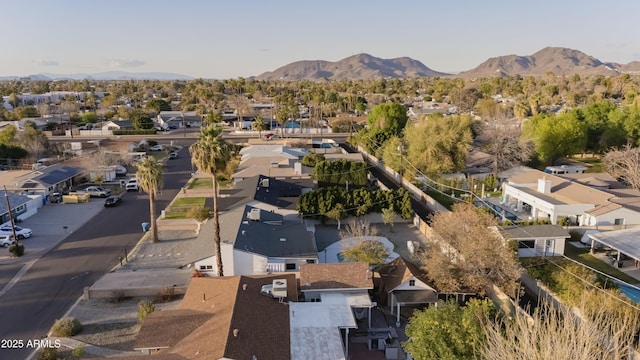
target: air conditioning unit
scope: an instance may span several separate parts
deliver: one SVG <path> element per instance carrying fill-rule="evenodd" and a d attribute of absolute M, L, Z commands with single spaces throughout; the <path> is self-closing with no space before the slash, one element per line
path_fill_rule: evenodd
<path fill-rule="evenodd" d="M 251 220 L 258 221 L 260 220 L 260 211 L 262 211 L 258 208 L 252 208 L 248 214 L 247 213 L 247 218 Z"/>
<path fill-rule="evenodd" d="M 285 279 L 274 279 L 272 283 L 272 296 L 275 298 L 283 298 L 287 297 L 287 280 Z"/>

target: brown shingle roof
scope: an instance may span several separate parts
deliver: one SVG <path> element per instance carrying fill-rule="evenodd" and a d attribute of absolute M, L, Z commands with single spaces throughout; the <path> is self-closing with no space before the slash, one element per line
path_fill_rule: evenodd
<path fill-rule="evenodd" d="M 332 289 L 341 289 L 358 288 L 373 289 L 372 275 L 367 263 L 361 262 L 347 262 L 345 263 L 319 264 L 304 264 L 300 266 L 300 287 L 302 291 L 309 290 Z"/>
<path fill-rule="evenodd" d="M 381 287 L 384 292 L 389 292 L 404 282 L 414 277 L 428 285 L 435 288 L 430 282 L 425 272 L 416 265 L 407 260 L 406 260 L 401 257 L 399 257 L 392 261 L 379 271 L 382 281 Z"/>
<path fill-rule="evenodd" d="M 148 318 L 151 322 L 147 327 L 146 319 L 135 347 L 141 348 L 145 345 L 160 343 L 170 345 L 169 349 L 161 353 L 172 355 L 177 359 L 251 359 L 254 354 L 261 359 L 289 359 L 290 353 L 289 318 L 287 305 L 276 300 L 260 294 L 262 285 L 271 284 L 274 279 L 288 279 L 288 301 L 296 301 L 297 297 L 296 279 L 294 274 L 280 274 L 264 276 L 244 276 L 213 278 L 193 278 L 178 310 L 167 311 Z M 155 341 L 151 337 L 154 333 L 168 338 Z M 234 336 L 234 328 L 239 330 L 239 336 Z M 185 327 L 184 321 L 187 321 L 187 329 L 173 329 Z M 163 328 L 150 329 L 154 325 Z M 179 340 L 180 333 L 185 335 Z M 199 320 L 201 325 L 195 326 Z M 160 334 L 165 331 L 170 334 Z"/>
<path fill-rule="evenodd" d="M 186 309 L 177 309 L 175 310 L 157 311 L 152 313 L 144 320 L 134 346 L 135 350 L 144 349 L 159 349 L 168 348 L 173 346 L 212 317 L 213 313 Z M 178 321 L 181 326 L 172 326 Z"/>

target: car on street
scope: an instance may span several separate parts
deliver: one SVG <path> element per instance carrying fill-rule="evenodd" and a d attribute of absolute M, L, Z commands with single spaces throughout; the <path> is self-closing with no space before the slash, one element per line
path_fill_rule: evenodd
<path fill-rule="evenodd" d="M 138 191 L 139 189 L 137 181 L 137 178 L 132 178 L 128 180 L 128 181 L 125 185 L 125 189 L 128 191 Z"/>
<path fill-rule="evenodd" d="M 0 235 L 0 246 L 4 247 L 8 247 L 12 244 L 14 243 L 14 239 L 12 235 Z"/>
<path fill-rule="evenodd" d="M 111 190 L 109 189 L 98 186 L 90 186 L 81 191 L 81 192 L 85 192 L 89 194 L 91 198 L 92 197 L 99 197 L 104 198 L 108 197 L 111 193 Z"/>
<path fill-rule="evenodd" d="M 177 159 L 178 157 L 178 153 L 176 152 L 171 152 L 168 157 L 170 159 Z"/>
<path fill-rule="evenodd" d="M 23 228 L 19 226 L 14 226 L 15 232 L 18 239 L 20 240 L 28 238 L 32 235 L 32 230 L 28 228 Z M 0 227 L 0 236 L 13 236 L 13 231 L 10 225 L 7 225 Z"/>
<path fill-rule="evenodd" d="M 122 198 L 119 196 L 110 196 L 105 199 L 104 207 L 113 207 L 117 206 L 122 202 Z"/>
<path fill-rule="evenodd" d="M 149 148 L 149 151 L 155 152 L 159 151 L 163 151 L 164 150 L 164 146 L 160 144 L 156 145 L 154 145 Z"/>

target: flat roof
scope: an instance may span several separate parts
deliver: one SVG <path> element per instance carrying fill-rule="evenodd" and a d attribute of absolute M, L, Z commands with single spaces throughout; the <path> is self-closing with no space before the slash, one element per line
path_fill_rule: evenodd
<path fill-rule="evenodd" d="M 594 240 L 621 252 L 628 256 L 637 260 L 640 260 L 640 243 L 638 239 L 640 236 L 640 228 L 632 228 L 630 229 L 619 230 L 588 234 L 588 237 Z"/>

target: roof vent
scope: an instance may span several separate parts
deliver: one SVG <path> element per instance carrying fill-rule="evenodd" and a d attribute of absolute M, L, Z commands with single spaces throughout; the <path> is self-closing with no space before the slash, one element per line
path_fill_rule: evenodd
<path fill-rule="evenodd" d="M 238 330 L 237 328 L 233 330 L 233 335 L 234 337 L 238 337 L 239 335 L 239 328 Z"/>
<path fill-rule="evenodd" d="M 248 286 L 249 285 L 245 283 L 242 287 L 243 291 L 246 291 Z"/>
<path fill-rule="evenodd" d="M 242 230 L 241 234 L 242 232 L 242 235 L 246 235 L 246 230 Z"/>
<path fill-rule="evenodd" d="M 279 239 L 281 242 L 285 242 L 286 240 L 287 239 L 283 237 Z"/>
<path fill-rule="evenodd" d="M 263 178 L 262 180 L 261 178 L 260 185 L 262 187 L 269 187 L 269 178 Z M 272 162 L 272 166 L 270 167 L 274 167 Z M 275 167 L 277 167 L 276 165 Z M 276 164 L 277 166 L 277 163 Z"/>
<path fill-rule="evenodd" d="M 260 220 L 260 214 L 261 210 L 258 208 L 252 208 L 248 214 L 247 213 L 247 218 L 251 220 L 258 221 Z"/>

